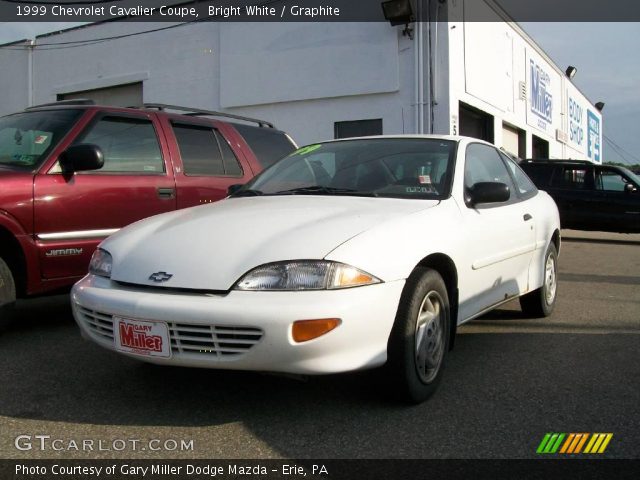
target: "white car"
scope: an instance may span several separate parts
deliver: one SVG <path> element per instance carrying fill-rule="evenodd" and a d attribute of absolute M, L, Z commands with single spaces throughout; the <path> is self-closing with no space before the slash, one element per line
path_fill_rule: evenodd
<path fill-rule="evenodd" d="M 557 206 L 545 192 L 538 191 L 516 163 L 489 144 L 472 138 L 439 136 L 386 136 L 341 140 L 306 146 L 286 157 L 218 203 L 155 216 L 125 228 L 103 242 L 91 261 L 90 273 L 72 288 L 72 310 L 84 336 L 104 347 L 144 361 L 182 366 L 314 374 L 342 372 L 384 366 L 395 391 L 408 401 L 421 402 L 433 392 L 440 380 L 446 353 L 452 346 L 457 326 L 517 296 L 526 313 L 548 316 L 555 305 L 560 228 Z"/>

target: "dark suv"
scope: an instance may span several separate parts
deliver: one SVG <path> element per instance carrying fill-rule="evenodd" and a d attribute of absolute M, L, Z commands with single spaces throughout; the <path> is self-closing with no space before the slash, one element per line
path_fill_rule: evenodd
<path fill-rule="evenodd" d="M 70 286 L 86 273 L 93 251 L 104 238 L 130 223 L 160 213 L 209 203 L 225 197 L 230 185 L 245 183 L 260 171 L 297 148 L 288 136 L 268 122 L 224 113 L 157 104 L 136 108 L 123 108 L 94 105 L 92 101 L 75 100 L 29 108 L 22 112 L 0 118 L 0 321 L 7 316 L 16 298 L 46 293 Z"/>
<path fill-rule="evenodd" d="M 640 178 L 629 170 L 616 166 L 594 164 L 588 161 L 566 160 L 529 160 L 519 163 L 539 189 L 547 191 L 557 203 L 563 228 L 617 232 L 624 233 L 640 233 Z"/>

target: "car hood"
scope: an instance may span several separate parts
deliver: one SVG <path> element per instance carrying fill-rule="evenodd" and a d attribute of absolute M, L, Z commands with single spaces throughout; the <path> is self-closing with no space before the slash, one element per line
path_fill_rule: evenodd
<path fill-rule="evenodd" d="M 112 280 L 142 285 L 208 290 L 229 290 L 249 270 L 269 262 L 297 259 L 322 259 L 338 246 L 362 232 L 387 221 L 438 205 L 439 201 L 330 196 L 275 196 L 227 199 L 210 205 L 196 207 L 156 216 L 127 227 L 103 242 L 102 247 L 113 255 Z M 167 272 L 172 278 L 157 284 L 148 277 L 155 272 Z"/>

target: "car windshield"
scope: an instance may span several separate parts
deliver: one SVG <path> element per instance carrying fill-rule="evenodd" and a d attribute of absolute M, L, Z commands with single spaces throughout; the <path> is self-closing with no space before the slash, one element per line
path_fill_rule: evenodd
<path fill-rule="evenodd" d="M 37 111 L 14 114 L 0 118 L 0 168 L 30 171 L 37 169 L 44 160 L 48 154 L 68 131 L 81 114 L 81 110 L 66 109 L 62 110 Z"/>
<path fill-rule="evenodd" d="M 456 142 L 447 140 L 412 138 L 365 138 L 310 145 L 299 149 L 273 165 L 232 196 L 267 195 L 339 195 L 426 199 L 442 199 L 448 197 L 451 190 Z"/>

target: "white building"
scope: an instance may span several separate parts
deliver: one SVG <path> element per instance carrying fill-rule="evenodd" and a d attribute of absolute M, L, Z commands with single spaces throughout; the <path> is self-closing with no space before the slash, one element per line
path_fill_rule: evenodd
<path fill-rule="evenodd" d="M 0 48 L 0 91 L 4 92 L 0 114 L 10 113 L 32 105 L 70 98 L 93 98 L 99 102 L 128 106 L 149 103 L 165 103 L 233 113 L 267 119 L 288 132 L 300 144 L 340 137 L 366 134 L 443 133 L 470 135 L 486 139 L 523 158 L 540 157 L 602 160 L 602 114 L 528 35 L 489 0 L 414 1 L 414 9 L 428 9 L 429 22 L 411 22 L 411 36 L 403 33 L 404 26 L 391 26 L 388 22 L 366 23 L 191 23 L 140 35 L 133 34 L 175 24 L 109 21 L 38 37 L 34 42 L 21 42 Z M 465 16 L 473 9 L 485 9 L 483 15 L 495 16 L 495 22 L 442 22 L 443 12 L 464 8 Z"/>

